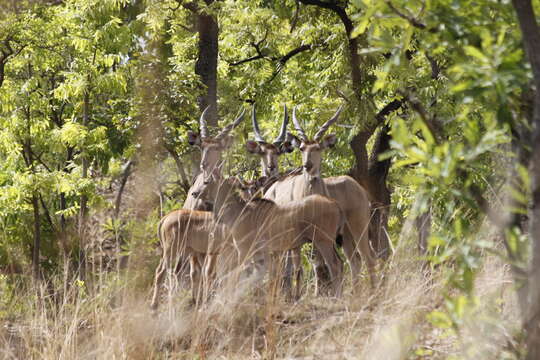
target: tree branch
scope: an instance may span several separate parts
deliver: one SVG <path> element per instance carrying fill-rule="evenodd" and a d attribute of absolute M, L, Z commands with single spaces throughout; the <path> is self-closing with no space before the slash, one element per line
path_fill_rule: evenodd
<path fill-rule="evenodd" d="M 420 29 L 425 29 L 426 25 L 420 22 L 414 17 L 410 15 L 407 15 L 400 11 L 396 8 L 394 6 L 390 0 L 388 0 L 386 3 L 393 12 L 400 17 L 406 20 L 413 26 Z"/>
<path fill-rule="evenodd" d="M 431 68 L 431 78 L 436 80 L 439 76 L 441 70 L 439 65 L 436 60 L 427 53 L 425 55 L 430 64 Z"/>
<path fill-rule="evenodd" d="M 9 58 L 17 56 L 27 45 L 20 45 L 20 48 L 15 51 L 11 45 L 12 37 L 10 34 L 2 43 L 4 46 L 4 48 L 0 49 L 0 87 L 2 86 L 5 78 L 5 66 Z"/>
<path fill-rule="evenodd" d="M 34 150 L 30 148 L 29 150 L 30 150 L 34 158 L 42 165 L 43 165 L 48 172 L 52 172 L 52 171 L 49 167 L 42 159 L 43 152 L 39 153 L 41 154 L 37 154 L 33 151 Z"/>
<path fill-rule="evenodd" d="M 290 51 L 277 60 L 279 61 L 278 62 L 276 66 L 276 70 L 271 77 L 266 83 L 269 83 L 274 80 L 274 79 L 283 69 L 287 61 L 291 59 L 294 56 L 302 52 L 307 51 L 312 49 L 314 47 L 311 45 L 302 45 Z"/>
<path fill-rule="evenodd" d="M 362 74 L 360 70 L 360 58 L 358 54 L 359 45 L 357 37 L 351 37 L 354 27 L 352 20 L 349 17 L 344 9 L 335 3 L 330 3 L 318 0 L 301 0 L 299 1 L 306 5 L 315 5 L 332 11 L 337 15 L 338 15 L 345 29 L 348 39 L 349 58 L 351 70 L 351 75 L 352 85 L 355 95 L 360 102 L 361 100 L 361 90 Z"/>
<path fill-rule="evenodd" d="M 194 13 L 198 14 L 199 10 L 199 8 L 196 2 L 188 2 L 186 3 L 182 0 L 177 0 L 177 2 L 183 6 L 185 8 L 193 12 Z"/>
<path fill-rule="evenodd" d="M 45 214 L 45 216 L 52 229 L 54 233 L 57 233 L 57 230 L 50 215 L 50 214 L 49 210 L 44 201 L 40 192 L 39 197 L 40 202 Z"/>
<path fill-rule="evenodd" d="M 266 57 L 262 54 L 258 54 L 258 55 L 248 58 L 234 62 L 228 64 L 231 66 L 236 66 L 241 65 L 245 63 L 261 59 L 262 59 Z"/>
<path fill-rule="evenodd" d="M 253 41 L 250 45 L 254 48 L 255 48 L 257 55 L 252 57 L 235 62 L 229 62 L 230 67 L 231 66 L 236 66 L 252 61 L 260 59 L 266 58 L 266 56 L 263 52 L 260 47 L 261 46 L 263 42 L 265 42 L 268 35 L 268 29 L 267 29 L 263 38 L 257 42 L 255 44 Z"/>
<path fill-rule="evenodd" d="M 293 18 L 291 22 L 290 32 L 291 34 L 294 30 L 297 24 L 299 16 L 300 9 L 299 0 L 297 0 L 296 3 L 296 7 L 295 12 L 293 16 Z"/>
<path fill-rule="evenodd" d="M 175 162 L 180 180 L 181 186 L 184 190 L 187 193 L 191 185 L 187 175 L 185 172 L 184 168 L 179 156 L 172 146 L 164 142 L 163 141 L 163 145 L 165 148 L 173 158 Z"/>
<path fill-rule="evenodd" d="M 399 91 L 403 95 L 403 99 L 408 102 L 413 110 L 418 113 L 421 118 L 426 125 L 432 136 L 435 141 L 438 141 L 439 136 L 440 132 L 440 127 L 437 123 L 435 117 L 430 115 L 421 102 L 413 95 L 408 92 Z"/>
<path fill-rule="evenodd" d="M 341 7 L 335 3 L 331 3 L 323 1 L 317 0 L 300 0 L 300 2 L 306 5 L 312 5 L 327 9 L 332 11 L 337 14 L 340 18 L 345 28 L 347 35 L 351 34 L 354 28 L 353 24 L 351 20 L 348 16 L 344 8 Z"/>
<path fill-rule="evenodd" d="M 368 175 L 368 168 L 369 160 L 365 144 L 378 126 L 382 124 L 386 117 L 386 116 L 402 107 L 404 102 L 401 100 L 395 99 L 383 107 L 375 116 L 375 120 L 374 124 L 356 134 L 350 142 L 350 146 L 354 154 L 356 161 L 356 165 L 350 170 L 349 174 L 358 181 L 362 178 L 366 178 Z"/>

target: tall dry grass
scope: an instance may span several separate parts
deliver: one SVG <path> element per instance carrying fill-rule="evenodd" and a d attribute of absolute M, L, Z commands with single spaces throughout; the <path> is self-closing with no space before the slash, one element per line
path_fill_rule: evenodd
<path fill-rule="evenodd" d="M 59 274 L 48 283 L 15 286 L 2 313 L 0 339 L 0 357 L 6 359 L 256 359 L 261 358 L 302 359 L 445 359 L 452 356 L 471 359 L 512 358 L 512 339 L 518 324 L 514 294 L 506 266 L 496 257 L 487 257 L 475 284 L 475 292 L 481 304 L 465 318 L 458 332 L 437 328 L 426 321 L 426 315 L 434 310 L 443 308 L 447 269 L 440 268 L 430 272 L 422 270 L 422 260 L 409 250 L 414 246 L 404 238 L 384 270 L 384 282 L 375 289 L 369 288 L 366 278 L 355 291 L 346 283 L 344 296 L 340 299 L 314 295 L 309 285 L 300 301 L 290 302 L 264 284 L 259 292 L 260 277 L 243 275 L 226 282 L 205 305 L 196 310 L 191 304 L 189 292 L 185 289 L 167 293 L 156 316 L 149 310 L 149 301 L 152 266 L 131 266 L 123 273 L 112 272 L 93 274 L 87 285 L 76 281 L 65 287 L 62 280 L 65 274 Z"/>

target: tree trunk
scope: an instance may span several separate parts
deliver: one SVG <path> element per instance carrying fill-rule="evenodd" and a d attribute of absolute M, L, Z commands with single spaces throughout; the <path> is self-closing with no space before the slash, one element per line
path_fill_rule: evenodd
<path fill-rule="evenodd" d="M 129 160 L 125 167 L 121 177 L 120 184 L 117 194 L 115 198 L 115 208 L 114 213 L 115 219 L 119 217 L 121 202 L 122 196 L 128 179 L 131 174 L 131 169 L 133 165 L 133 160 Z"/>
<path fill-rule="evenodd" d="M 390 125 L 384 125 L 378 134 L 369 160 L 368 169 L 368 175 L 371 183 L 372 199 L 373 199 L 372 206 L 372 246 L 376 256 L 385 259 L 389 258 L 390 252 L 389 239 L 387 235 L 387 226 L 389 214 L 389 208 L 391 201 L 391 193 L 387 185 L 387 179 L 391 163 L 391 159 L 379 160 L 379 156 L 390 149 Z"/>
<path fill-rule="evenodd" d="M 427 241 L 430 235 L 431 229 L 431 212 L 429 208 L 425 212 L 421 213 L 415 220 L 415 224 L 417 229 L 418 235 L 418 250 L 421 255 L 425 255 L 427 252 L 428 245 Z"/>
<path fill-rule="evenodd" d="M 32 251 L 32 273 L 35 280 L 40 280 L 40 265 L 39 261 L 40 257 L 41 233 L 40 221 L 39 200 L 38 194 L 34 192 L 32 196 L 32 200 L 34 228 L 34 237 Z"/>
<path fill-rule="evenodd" d="M 197 15 L 197 24 L 199 37 L 198 46 L 198 59 L 195 66 L 195 73 L 201 77 L 202 82 L 205 87 L 205 94 L 198 99 L 200 111 L 202 112 L 209 104 L 210 106 L 208 117 L 208 125 L 212 127 L 217 127 L 217 72 L 218 50 L 218 34 L 219 30 L 217 21 L 213 16 L 202 13 L 198 10 Z M 209 6 L 215 0 L 206 0 L 206 2 Z"/>
<path fill-rule="evenodd" d="M 86 266 L 85 251 L 86 241 L 85 237 L 87 214 L 88 210 L 87 205 L 88 200 L 87 195 L 83 193 L 80 199 L 79 228 L 78 226 L 79 244 L 78 248 L 79 254 L 79 266 L 80 278 L 84 281 L 86 277 Z M 90 103 L 88 90 L 84 93 L 83 106 L 83 118 L 82 125 L 87 128 L 89 121 L 89 111 Z M 82 149 L 82 178 L 85 179 L 88 177 L 88 167 L 89 167 L 87 155 L 85 153 L 84 149 Z"/>
<path fill-rule="evenodd" d="M 532 151 L 532 168 L 531 173 L 532 195 L 532 207 L 530 211 L 530 236 L 532 243 L 532 261 L 528 284 L 528 294 L 529 308 L 525 319 L 526 323 L 527 337 L 528 360 L 536 359 L 540 359 L 540 87 L 537 85 L 533 122 Z"/>
<path fill-rule="evenodd" d="M 536 91 L 532 123 L 532 148 L 531 165 L 532 207 L 530 211 L 530 230 L 529 234 L 532 244 L 532 257 L 531 268 L 529 272 L 527 301 L 528 299 L 528 311 L 522 315 L 527 338 L 527 360 L 540 359 L 540 30 L 536 21 L 536 17 L 530 0 L 513 0 L 513 5 L 516 11 L 523 38 L 524 47 L 533 72 Z"/>
<path fill-rule="evenodd" d="M 386 259 L 390 254 L 390 245 L 387 230 L 387 225 L 389 213 L 389 207 L 391 202 L 390 191 L 387 186 L 387 178 L 391 163 L 391 159 L 387 159 L 382 161 L 378 160 L 379 155 L 390 149 L 390 141 L 391 137 L 389 133 L 390 129 L 388 125 L 384 125 L 379 134 L 368 161 L 367 142 L 373 133 L 378 125 L 383 123 L 386 116 L 400 108 L 403 104 L 401 100 L 393 100 L 379 111 L 375 117 L 376 122 L 373 126 L 360 132 L 354 136 L 350 144 L 352 150 L 355 157 L 355 164 L 348 173 L 366 189 L 370 197 L 372 212 L 372 217 L 369 230 L 371 246 L 377 256 Z"/>

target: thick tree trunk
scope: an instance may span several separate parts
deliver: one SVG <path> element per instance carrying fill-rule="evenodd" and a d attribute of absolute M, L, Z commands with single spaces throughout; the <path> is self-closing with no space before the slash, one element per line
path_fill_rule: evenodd
<path fill-rule="evenodd" d="M 540 87 L 537 86 L 533 121 L 532 152 L 532 172 L 531 176 L 532 184 L 532 207 L 530 211 L 530 236 L 532 243 L 532 260 L 528 283 L 528 297 L 529 307 L 525 319 L 526 323 L 527 335 L 528 360 L 536 359 L 540 359 Z"/>
<path fill-rule="evenodd" d="M 387 229 L 387 225 L 389 213 L 389 207 L 391 202 L 390 191 L 387 185 L 387 178 L 391 163 L 390 158 L 379 162 L 378 157 L 386 151 L 390 149 L 390 142 L 389 127 L 385 124 L 379 134 L 372 151 L 371 155 L 368 160 L 367 143 L 379 123 L 383 123 L 386 116 L 402 107 L 402 101 L 398 100 L 393 100 L 377 113 L 375 117 L 376 121 L 374 126 L 360 132 L 354 136 L 350 144 L 352 150 L 355 157 L 355 164 L 349 174 L 363 186 L 368 192 L 372 206 L 372 219 L 370 223 L 370 240 L 372 248 L 377 256 L 386 259 L 390 254 L 390 246 Z"/>
<path fill-rule="evenodd" d="M 217 127 L 217 72 L 218 50 L 218 34 L 219 30 L 217 20 L 211 15 L 204 14 L 199 11 L 196 13 L 197 19 L 197 25 L 199 37 L 198 48 L 198 59 L 195 66 L 195 73 L 201 77 L 202 82 L 205 87 L 205 94 L 198 99 L 199 106 L 201 113 L 209 104 L 210 106 L 208 117 L 208 126 Z M 211 4 L 215 0 L 206 0 L 207 5 Z"/>
<path fill-rule="evenodd" d="M 371 182 L 371 188 L 373 201 L 372 206 L 372 246 L 376 256 L 385 259 L 390 255 L 390 249 L 387 228 L 389 213 L 389 208 L 391 201 L 391 193 L 387 185 L 387 179 L 391 163 L 391 159 L 379 160 L 379 156 L 390 149 L 390 125 L 384 125 L 378 134 L 370 157 L 368 168 L 368 175 Z"/>
<path fill-rule="evenodd" d="M 532 259 L 528 282 L 528 310 L 523 316 L 523 321 L 527 334 L 527 360 L 540 359 L 540 30 L 536 21 L 535 13 L 530 0 L 513 0 L 513 5 L 516 11 L 523 38 L 524 46 L 533 72 L 536 91 L 532 123 L 532 147 L 531 166 L 532 206 L 530 213 L 530 237 L 532 244 Z"/>

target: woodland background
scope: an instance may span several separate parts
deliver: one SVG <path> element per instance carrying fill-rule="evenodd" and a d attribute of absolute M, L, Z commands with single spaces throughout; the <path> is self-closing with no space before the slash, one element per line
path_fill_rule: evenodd
<path fill-rule="evenodd" d="M 362 358 L 369 359 L 434 358 L 536 359 L 540 358 L 540 34 L 537 22 L 540 4 L 537 0 L 421 0 L 241 0 L 79 0 L 33 1 L 1 0 L 0 5 L 0 325 L 1 356 L 5 358 Z M 152 318 L 148 308 L 151 279 L 158 260 L 156 225 L 162 215 L 181 206 L 198 167 L 198 151 L 187 145 L 186 131 L 197 130 L 200 111 L 212 104 L 209 126 L 221 126 L 255 101 L 263 133 L 276 136 L 284 104 L 298 107 L 298 115 L 310 132 L 326 121 L 340 104 L 346 104 L 339 123 L 330 130 L 338 135 L 338 145 L 324 154 L 323 172 L 326 176 L 349 174 L 369 191 L 373 207 L 372 243 L 379 256 L 383 285 L 355 296 L 349 291 L 339 300 L 308 295 L 294 305 L 275 300 L 260 304 L 246 297 L 216 301 L 206 312 L 193 312 L 181 292 L 160 318 Z M 260 160 L 245 151 L 244 143 L 254 135 L 248 120 L 235 129 L 236 144 L 227 152 L 225 173 L 256 178 Z M 300 165 L 299 152 L 283 156 L 282 170 Z"/>

